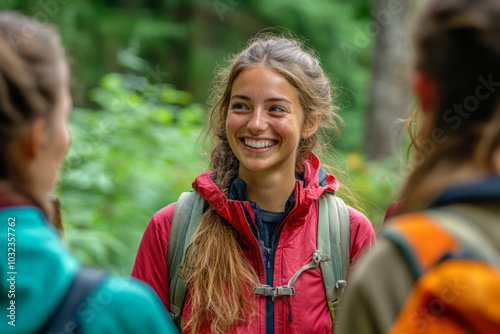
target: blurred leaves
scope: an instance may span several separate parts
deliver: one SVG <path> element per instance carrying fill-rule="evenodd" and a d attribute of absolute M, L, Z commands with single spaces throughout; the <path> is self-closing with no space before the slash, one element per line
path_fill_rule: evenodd
<path fill-rule="evenodd" d="M 198 167 L 203 163 L 197 141 L 204 115 L 202 106 L 192 103 L 192 95 L 165 84 L 152 84 L 146 78 L 128 74 L 111 73 L 102 78 L 100 85 L 91 91 L 90 98 L 100 109 L 75 108 L 71 118 L 72 145 L 67 155 L 61 190 L 61 201 L 66 209 L 66 221 L 71 227 L 67 229 L 66 236 L 70 246 L 81 259 L 88 264 L 106 266 L 116 269 L 126 267 L 130 269 L 143 231 L 152 214 L 162 207 L 176 200 L 179 194 L 190 189 L 190 184 L 199 171 Z"/>
<path fill-rule="evenodd" d="M 382 226 L 385 213 L 389 205 L 397 200 L 397 193 L 402 181 L 402 175 L 405 173 L 401 166 L 405 164 L 396 157 L 382 161 L 373 161 L 367 160 L 364 154 L 359 152 L 353 153 L 349 153 L 343 152 L 342 155 L 347 165 L 348 175 L 349 179 L 355 187 L 353 191 L 359 201 L 360 207 L 368 217 L 374 226 L 377 233 Z"/>

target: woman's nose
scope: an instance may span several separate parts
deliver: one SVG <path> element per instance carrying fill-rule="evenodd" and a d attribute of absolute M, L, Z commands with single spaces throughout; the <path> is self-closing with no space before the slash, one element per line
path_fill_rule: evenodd
<path fill-rule="evenodd" d="M 250 131 L 255 134 L 259 133 L 263 131 L 267 128 L 267 121 L 266 116 L 267 118 L 266 112 L 259 108 L 255 108 L 251 115 L 251 118 L 247 126 Z"/>

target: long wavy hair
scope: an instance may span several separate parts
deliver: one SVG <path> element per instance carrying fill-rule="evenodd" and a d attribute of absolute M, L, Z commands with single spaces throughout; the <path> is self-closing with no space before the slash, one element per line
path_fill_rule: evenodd
<path fill-rule="evenodd" d="M 60 41 L 59 35 L 55 29 L 43 25 L 39 22 L 15 12 L 2 12 L 0 16 L 0 180 L 7 181 L 15 191 L 25 196 L 41 208 L 47 218 L 62 232 L 62 227 L 59 212 L 59 205 L 57 199 L 37 198 L 21 178 L 17 169 L 13 162 L 14 144 L 23 137 L 35 118 L 40 117 L 50 118 L 59 96 L 59 90 L 62 84 L 61 65 L 63 61 L 66 65 L 65 53 Z"/>
<path fill-rule="evenodd" d="M 400 213 L 424 209 L 430 206 L 441 192 L 461 179 L 460 170 L 472 170 L 485 174 L 498 174 L 494 153 L 498 150 L 500 142 L 500 115 L 499 104 L 500 90 L 498 86 L 500 79 L 500 2 L 496 0 L 440 0 L 424 2 L 416 21 L 413 37 L 417 53 L 416 70 L 431 76 L 439 85 L 439 100 L 436 108 L 423 117 L 419 111 L 414 112 L 407 121 L 407 126 L 415 151 L 412 162 L 413 168 L 402 189 L 401 196 L 404 200 Z"/>
<path fill-rule="evenodd" d="M 220 69 L 217 74 L 215 89 L 211 99 L 209 116 L 205 133 L 215 142 L 210 157 L 210 168 L 217 173 L 215 181 L 221 192 L 227 195 L 232 181 L 238 176 L 239 162 L 233 153 L 229 144 L 225 128 L 232 86 L 239 74 L 246 69 L 258 66 L 269 67 L 284 77 L 297 89 L 304 114 L 304 122 L 311 122 L 313 112 L 320 113 L 321 117 L 320 129 L 308 138 L 299 140 L 296 161 L 296 173 L 303 173 L 304 161 L 310 151 L 320 154 L 325 147 L 340 132 L 339 125 L 343 122 L 337 114 L 338 108 L 332 103 L 336 93 L 316 54 L 294 38 L 275 35 L 271 33 L 262 33 L 249 41 L 247 47 L 240 53 L 234 56 L 229 67 Z M 208 328 L 215 333 L 224 333 L 238 325 L 250 322 L 255 313 L 254 304 L 253 287 L 259 283 L 256 274 L 244 259 L 239 235 L 230 224 L 217 214 L 213 208 L 209 208 L 204 214 L 201 222 L 187 250 L 184 266 L 184 272 L 190 287 L 191 303 L 191 315 L 186 324 L 187 331 L 195 333 L 201 328 Z"/>

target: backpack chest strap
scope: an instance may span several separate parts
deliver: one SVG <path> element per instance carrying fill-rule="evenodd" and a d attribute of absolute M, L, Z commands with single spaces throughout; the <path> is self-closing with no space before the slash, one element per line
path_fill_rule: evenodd
<path fill-rule="evenodd" d="M 262 284 L 254 288 L 254 295 L 270 296 L 275 297 L 288 295 L 292 296 L 296 293 L 293 285 L 301 274 L 306 270 L 315 268 L 319 266 L 321 262 L 328 261 L 329 257 L 325 255 L 319 250 L 318 250 L 313 254 L 311 262 L 301 267 L 292 277 L 289 281 L 287 285 L 283 286 L 272 287 L 268 285 L 264 285 Z"/>

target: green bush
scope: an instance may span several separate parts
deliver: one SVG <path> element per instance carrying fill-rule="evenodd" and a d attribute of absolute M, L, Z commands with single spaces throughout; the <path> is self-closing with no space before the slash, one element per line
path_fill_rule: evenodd
<path fill-rule="evenodd" d="M 64 209 L 64 219 L 67 224 L 65 237 L 74 253 L 86 264 L 103 266 L 115 271 L 130 272 L 142 234 L 152 214 L 164 206 L 175 201 L 180 193 L 190 189 L 190 185 L 204 164 L 204 157 L 200 154 L 198 139 L 204 115 L 203 106 L 191 103 L 193 99 L 190 93 L 179 91 L 168 85 L 150 83 L 145 78 L 132 75 L 108 74 L 101 81 L 100 86 L 92 91 L 91 99 L 99 108 L 94 110 L 77 108 L 72 112 L 71 129 L 73 142 L 67 156 L 59 195 Z"/>
<path fill-rule="evenodd" d="M 359 205 L 363 211 L 371 221 L 376 231 L 379 232 L 388 206 L 396 200 L 397 191 L 401 184 L 402 180 L 401 175 L 405 173 L 401 170 L 402 162 L 396 157 L 382 161 L 373 161 L 367 160 L 363 153 L 349 153 L 342 153 L 348 169 L 348 176 L 350 181 L 354 187 L 354 194 L 359 201 Z"/>

